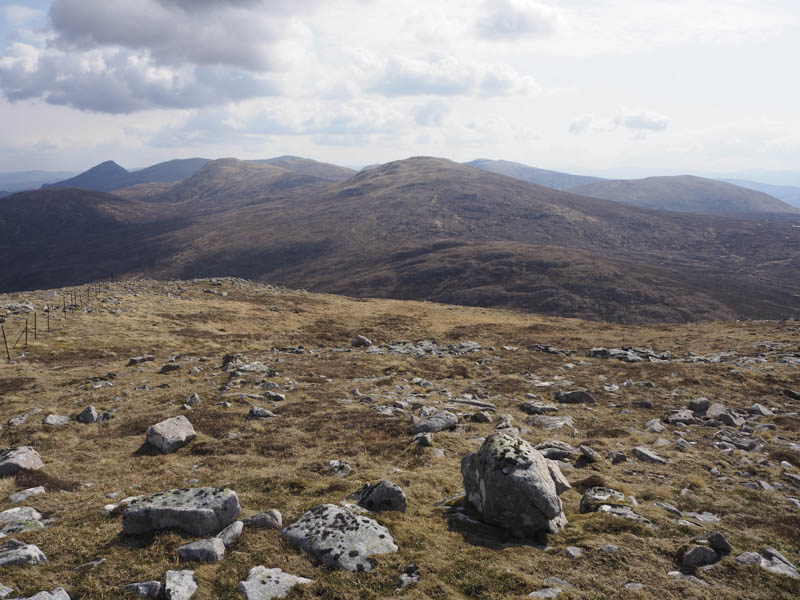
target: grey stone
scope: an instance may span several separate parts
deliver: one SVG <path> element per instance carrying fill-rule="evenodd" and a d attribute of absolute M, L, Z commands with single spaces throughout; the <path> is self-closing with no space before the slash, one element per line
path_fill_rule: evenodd
<path fill-rule="evenodd" d="M 601 552 L 616 553 L 620 552 L 622 550 L 618 546 L 610 544 L 606 544 L 599 549 Z"/>
<path fill-rule="evenodd" d="M 688 409 L 677 411 L 667 416 L 665 420 L 670 424 L 676 424 L 693 425 L 700 424 L 701 421 L 695 416 L 695 413 Z"/>
<path fill-rule="evenodd" d="M 526 424 L 543 429 L 545 431 L 551 431 L 565 427 L 574 427 L 573 417 L 565 415 L 559 416 L 533 415 L 524 420 Z"/>
<path fill-rule="evenodd" d="M 356 348 L 365 347 L 369 347 L 373 345 L 372 341 L 368 338 L 362 335 L 358 335 L 352 340 L 351 345 Z"/>
<path fill-rule="evenodd" d="M 774 413 L 769 409 L 761 405 L 762 404 L 754 403 L 747 411 L 748 413 L 759 416 L 773 416 Z"/>
<path fill-rule="evenodd" d="M 597 400 L 586 390 L 575 390 L 577 391 L 563 392 L 555 392 L 554 395 L 556 400 L 560 403 L 566 403 L 570 404 L 577 403 L 596 404 Z"/>
<path fill-rule="evenodd" d="M 29 544 L 25 544 L 16 540 L 9 540 L 0 547 L 0 567 L 14 565 L 33 565 L 42 562 L 48 562 L 45 554 L 35 545 Z"/>
<path fill-rule="evenodd" d="M 501 527 L 520 537 L 530 537 L 540 531 L 557 532 L 565 526 L 567 521 L 558 494 L 566 481 L 557 466 L 546 458 L 525 440 L 503 433 L 497 433 L 488 437 L 477 452 L 469 454 L 462 459 L 461 468 L 467 499 L 478 510 L 485 522 Z M 558 473 L 555 481 L 552 473 Z"/>
<path fill-rule="evenodd" d="M 328 464 L 337 476 L 342 477 L 346 477 L 352 471 L 352 467 L 347 462 L 339 460 L 330 460 Z"/>
<path fill-rule="evenodd" d="M 458 423 L 458 418 L 453 414 L 447 411 L 441 410 L 413 424 L 409 431 L 410 434 L 426 433 L 434 433 L 446 430 L 454 429 Z"/>
<path fill-rule="evenodd" d="M 196 438 L 196 433 L 190 421 L 183 415 L 179 415 L 168 419 L 149 427 L 146 434 L 147 442 L 164 454 L 174 452 Z"/>
<path fill-rule="evenodd" d="M 79 423 L 88 424 L 95 423 L 98 419 L 98 415 L 97 411 L 94 406 L 90 405 L 77 415 L 76 419 Z"/>
<path fill-rule="evenodd" d="M 134 357 L 130 358 L 126 366 L 131 367 L 129 366 L 134 366 L 145 362 L 154 361 L 154 355 L 144 355 L 142 356 Z"/>
<path fill-rule="evenodd" d="M 583 552 L 579 547 L 570 546 L 565 549 L 565 553 L 567 557 L 574 560 L 582 556 Z"/>
<path fill-rule="evenodd" d="M 141 597 L 157 599 L 162 598 L 164 591 L 164 585 L 158 581 L 148 581 L 146 582 L 138 582 L 125 585 L 123 589 L 131 592 Z"/>
<path fill-rule="evenodd" d="M 248 421 L 259 419 L 263 419 L 276 418 L 277 416 L 276 414 L 262 407 L 256 406 L 252 406 L 245 420 Z"/>
<path fill-rule="evenodd" d="M 528 598 L 546 599 L 550 599 L 557 598 L 563 591 L 562 589 L 555 587 L 545 588 L 528 594 Z"/>
<path fill-rule="evenodd" d="M 149 531 L 170 528 L 176 528 L 195 536 L 215 535 L 236 519 L 240 511 L 238 496 L 233 490 L 217 488 L 185 488 L 163 492 L 132 501 L 123 512 L 123 533 L 136 535 L 145 533 Z"/>
<path fill-rule="evenodd" d="M 187 600 L 192 597 L 198 588 L 193 571 L 189 570 L 167 570 L 165 577 L 165 584 L 164 589 L 166 600 Z"/>
<path fill-rule="evenodd" d="M 422 574 L 416 564 L 409 564 L 404 569 L 400 577 L 400 585 L 394 592 L 399 593 L 408 586 L 417 584 Z"/>
<path fill-rule="evenodd" d="M 607 456 L 608 460 L 614 465 L 627 461 L 627 457 L 625 453 L 621 451 L 608 451 Z"/>
<path fill-rule="evenodd" d="M 9 500 L 13 503 L 17 503 L 25 501 L 32 497 L 42 494 L 46 493 L 46 489 L 42 486 L 37 486 L 37 487 L 25 489 L 15 493 L 9 494 Z"/>
<path fill-rule="evenodd" d="M 176 371 L 181 369 L 181 363 L 168 363 L 164 364 L 158 372 L 160 374 L 165 374 Z"/>
<path fill-rule="evenodd" d="M 667 575 L 671 577 L 685 581 L 701 587 L 709 587 L 710 585 L 705 581 L 693 575 L 688 575 L 683 573 L 679 571 L 670 571 Z"/>
<path fill-rule="evenodd" d="M 787 472 L 783 472 L 782 477 L 794 486 L 800 488 L 800 474 L 798 474 Z"/>
<path fill-rule="evenodd" d="M 29 417 L 42 412 L 42 410 L 38 408 L 34 408 L 24 413 L 16 416 L 9 419 L 8 424 L 11 427 L 16 427 L 21 425 L 25 423 Z"/>
<path fill-rule="evenodd" d="M 433 433 L 419 433 L 413 436 L 413 441 L 422 447 L 428 447 L 432 446 L 433 442 Z"/>
<path fill-rule="evenodd" d="M 178 549 L 178 553 L 181 560 L 185 561 L 206 562 L 215 562 L 220 560 L 224 557 L 225 551 L 225 545 L 222 539 L 218 537 L 202 540 L 189 543 L 182 546 Z"/>
<path fill-rule="evenodd" d="M 355 500 L 359 506 L 374 512 L 383 511 L 396 511 L 405 512 L 407 507 L 407 498 L 402 488 L 393 482 L 384 480 L 372 485 L 367 483 L 358 490 L 349 496 L 349 498 Z"/>
<path fill-rule="evenodd" d="M 719 561 L 719 557 L 716 551 L 706 546 L 696 545 L 691 547 L 684 553 L 681 564 L 681 568 L 686 572 L 692 572 L 697 568 L 706 565 L 714 564 Z"/>
<path fill-rule="evenodd" d="M 313 583 L 313 580 L 292 575 L 284 572 L 279 568 L 268 569 L 263 566 L 257 566 L 250 569 L 247 579 L 238 584 L 238 593 L 246 600 L 269 600 L 277 598 L 284 598 L 297 585 Z"/>
<path fill-rule="evenodd" d="M 594 463 L 599 461 L 600 457 L 598 453 L 588 446 L 584 445 L 580 445 L 578 448 L 584 458 L 590 463 Z"/>
<path fill-rule="evenodd" d="M 318 561 L 327 566 L 355 572 L 372 570 L 377 564 L 371 556 L 381 554 L 396 552 L 397 547 L 387 529 L 371 519 L 360 515 L 356 515 L 344 508 L 330 503 L 317 506 L 303 515 L 295 522 L 282 531 L 283 537 L 296 546 L 305 550 Z"/>
<path fill-rule="evenodd" d="M 199 404 L 201 401 L 200 396 L 196 392 L 192 392 L 192 393 L 188 395 L 184 401 L 185 405 L 192 406 Z"/>
<path fill-rule="evenodd" d="M 472 422 L 484 423 L 491 423 L 493 419 L 490 413 L 486 411 L 482 411 L 474 413 L 471 417 Z"/>
<path fill-rule="evenodd" d="M 43 425 L 52 426 L 62 426 L 70 423 L 72 420 L 69 416 L 61 415 L 50 414 L 45 417 L 43 421 Z"/>
<path fill-rule="evenodd" d="M 559 440 L 549 440 L 535 445 L 535 449 L 542 453 L 546 458 L 554 460 L 566 460 L 571 459 L 579 453 L 579 450 L 564 442 Z"/>
<path fill-rule="evenodd" d="M 579 510 L 582 515 L 591 512 L 596 512 L 602 505 L 617 506 L 631 506 L 632 502 L 622 493 L 610 488 L 600 487 L 595 487 L 587 490 L 583 495 L 581 499 Z"/>
<path fill-rule="evenodd" d="M 713 532 L 701 537 L 698 540 L 706 541 L 714 550 L 718 555 L 723 556 L 730 554 L 732 550 L 732 548 L 724 535 L 718 532 Z"/>
<path fill-rule="evenodd" d="M 25 598 L 17 598 L 11 600 L 72 600 L 64 588 L 59 587 L 52 590 L 51 592 L 43 591 L 37 593 L 32 596 Z"/>
<path fill-rule="evenodd" d="M 244 519 L 243 520 L 244 525 L 248 527 L 257 527 L 267 529 L 280 529 L 283 523 L 281 513 L 275 509 L 271 509 Z"/>
<path fill-rule="evenodd" d="M 674 515 L 678 517 L 683 517 L 682 512 L 678 508 L 671 504 L 663 502 L 655 502 L 655 506 L 661 507 L 669 513 Z"/>
<path fill-rule="evenodd" d="M 696 513 L 698 512 L 685 512 L 684 516 L 691 519 L 705 523 L 718 523 L 721 521 L 720 518 L 713 514 L 708 512 Z"/>
<path fill-rule="evenodd" d="M 699 397 L 690 401 L 687 405 L 687 409 L 695 413 L 700 415 L 704 415 L 709 408 L 711 404 L 709 399 L 704 397 Z"/>
<path fill-rule="evenodd" d="M 643 589 L 644 587 L 645 586 L 641 583 L 635 582 L 629 582 L 624 585 L 624 588 L 628 590 L 638 591 Z"/>
<path fill-rule="evenodd" d="M 718 421 L 730 426 L 738 427 L 744 424 L 744 419 L 736 416 L 733 412 L 724 405 L 720 403 L 713 403 L 708 409 L 705 416 L 711 420 Z"/>
<path fill-rule="evenodd" d="M 553 405 L 533 402 L 525 402 L 519 405 L 519 408 L 524 412 L 531 415 L 542 415 L 553 412 L 557 412 L 559 410 L 557 406 Z"/>
<path fill-rule="evenodd" d="M 20 533 L 28 531 L 35 531 L 44 528 L 42 521 L 42 515 L 35 509 L 28 507 L 17 507 L 0 512 L 0 525 L 2 534 L 8 535 Z"/>
<path fill-rule="evenodd" d="M 653 419 L 645 423 L 645 430 L 652 433 L 661 433 L 666 430 L 665 426 L 661 423 L 660 419 Z"/>
<path fill-rule="evenodd" d="M 633 449 L 633 455 L 640 460 L 653 463 L 662 464 L 667 464 L 667 461 L 656 453 L 644 447 L 640 446 Z"/>
<path fill-rule="evenodd" d="M 242 521 L 235 521 L 223 529 L 217 536 L 223 543 L 225 547 L 227 547 L 233 544 L 238 540 L 242 533 L 244 525 Z"/>
<path fill-rule="evenodd" d="M 2 584 L 0 584 L 0 598 L 5 598 L 9 596 L 14 590 Z"/>
<path fill-rule="evenodd" d="M 761 554 L 753 552 L 745 552 L 736 557 L 737 562 L 741 564 L 753 564 L 773 573 L 790 577 L 795 579 L 800 578 L 800 573 L 794 565 L 790 562 L 781 554 L 771 547 L 766 547 Z"/>

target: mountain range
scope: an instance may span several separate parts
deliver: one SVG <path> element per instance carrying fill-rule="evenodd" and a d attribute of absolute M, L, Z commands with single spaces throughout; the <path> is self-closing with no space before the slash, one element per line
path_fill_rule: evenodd
<path fill-rule="evenodd" d="M 117 193 L 53 188 L 13 195 L 0 202 L 0 228 L 9 233 L 0 240 L 0 290 L 29 289 L 88 282 L 109 276 L 175 278 L 232 275 L 326 292 L 503 307 L 558 315 L 629 322 L 800 316 L 800 219 L 793 215 L 736 217 L 657 211 L 557 190 L 442 159 L 419 157 L 385 164 L 335 183 L 318 176 L 335 171 L 331 166 L 295 160 L 262 163 L 224 159 L 210 162 L 178 184 L 144 183 Z"/>
<path fill-rule="evenodd" d="M 43 189 L 54 187 L 64 188 L 68 187 L 99 191 L 111 191 L 140 184 L 159 182 L 177 182 L 193 175 L 207 163 L 209 159 L 194 158 L 190 159 L 177 159 L 161 163 L 136 171 L 128 171 L 113 161 L 106 161 L 82 173 L 71 178 L 43 185 Z"/>
<path fill-rule="evenodd" d="M 753 181 L 737 179 L 724 179 L 725 182 L 741 187 L 759 191 L 769 195 L 786 203 L 800 209 L 800 187 L 775 185 L 761 183 Z"/>

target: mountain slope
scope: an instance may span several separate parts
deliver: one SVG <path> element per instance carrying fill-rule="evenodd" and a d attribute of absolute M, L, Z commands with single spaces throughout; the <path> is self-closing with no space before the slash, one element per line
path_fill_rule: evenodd
<path fill-rule="evenodd" d="M 332 164 L 320 162 L 299 157 L 286 155 L 283 156 L 255 161 L 254 162 L 272 165 L 303 175 L 308 175 L 323 180 L 333 182 L 338 182 L 346 180 L 355 175 L 358 171 Z"/>
<path fill-rule="evenodd" d="M 273 166 L 226 159 L 210 163 L 197 174 L 171 189 L 159 202 L 104 201 L 116 208 L 122 224 L 112 227 L 62 228 L 57 247 L 23 249 L 0 238 L 0 289 L 20 289 L 19 273 L 26 273 L 25 286 L 43 287 L 49 277 L 79 282 L 98 272 L 176 278 L 233 275 L 326 292 L 506 307 L 551 314 L 628 322 L 800 316 L 800 226 L 800 219 L 738 219 L 653 211 L 555 190 L 440 159 L 420 157 L 383 165 L 338 184 L 297 181 L 298 175 Z M 76 252 L 93 247 L 88 268 L 61 272 L 56 268 L 66 247 Z M 26 198 L 32 221 L 40 208 L 38 192 Z M 45 208 L 54 220 L 60 207 L 52 202 Z"/>
<path fill-rule="evenodd" d="M 131 173 L 113 161 L 106 161 L 72 178 L 54 183 L 42 185 L 42 189 L 54 187 L 68 187 L 107 192 L 139 184 L 159 182 L 174 182 L 182 180 L 194 174 L 206 164 L 209 160 L 200 158 L 178 159 L 160 163 Z"/>
<path fill-rule="evenodd" d="M 595 177 L 574 175 L 550 170 L 541 169 L 518 163 L 502 160 L 478 159 L 463 164 L 465 165 L 526 181 L 554 189 L 563 190 L 582 185 L 603 181 L 603 179 Z"/>
<path fill-rule="evenodd" d="M 610 180 L 569 188 L 572 193 L 615 201 L 630 205 L 661 210 L 707 214 L 733 215 L 775 213 L 800 213 L 797 209 L 766 194 L 727 183 L 693 176 L 668 176 L 664 177 L 653 177 L 637 180 Z"/>
<path fill-rule="evenodd" d="M 722 181 L 745 188 L 754 190 L 765 193 L 794 207 L 800 208 L 800 187 L 774 185 L 745 180 L 733 179 L 723 179 Z"/>

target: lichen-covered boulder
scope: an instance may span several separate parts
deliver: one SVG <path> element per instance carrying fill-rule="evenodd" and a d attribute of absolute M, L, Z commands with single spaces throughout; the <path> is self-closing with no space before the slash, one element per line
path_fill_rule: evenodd
<path fill-rule="evenodd" d="M 0 477 L 4 477 L 14 475 L 22 469 L 29 470 L 40 470 L 44 465 L 39 454 L 31 446 L 22 446 L 12 450 L 8 448 L 0 449 Z"/>
<path fill-rule="evenodd" d="M 461 468 L 467 499 L 481 514 L 484 521 L 503 528 L 520 537 L 530 537 L 541 531 L 555 533 L 567 524 L 558 495 L 569 487 L 557 465 L 547 459 L 525 440 L 505 433 L 498 433 L 488 437 L 477 452 L 469 454 L 462 459 Z"/>
<path fill-rule="evenodd" d="M 340 506 L 332 504 L 322 504 L 305 513 L 295 522 L 282 530 L 282 536 L 294 545 L 305 550 L 319 562 L 329 567 L 343 569 L 352 572 L 370 571 L 377 565 L 371 555 L 391 553 L 396 552 L 398 548 L 388 530 L 372 519 L 356 514 Z"/>
<path fill-rule="evenodd" d="M 0 567 L 12 565 L 33 565 L 42 562 L 47 562 L 47 558 L 44 554 L 36 545 L 28 544 L 12 539 L 8 541 L 0 547 Z"/>
<path fill-rule="evenodd" d="M 186 488 L 167 491 L 135 500 L 128 505 L 123 514 L 123 533 L 137 535 L 150 531 L 171 528 L 179 529 L 195 536 L 215 535 L 236 519 L 241 511 L 237 493 L 229 489 L 207 487 L 205 488 Z"/>

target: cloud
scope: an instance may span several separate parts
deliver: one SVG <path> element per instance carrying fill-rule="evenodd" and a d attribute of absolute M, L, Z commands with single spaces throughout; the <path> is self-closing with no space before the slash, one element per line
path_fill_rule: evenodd
<path fill-rule="evenodd" d="M 559 10 L 549 2 L 530 0 L 485 0 L 482 12 L 475 25 L 477 34 L 481 38 L 494 41 L 501 40 L 515 40 L 521 38 L 548 37 L 553 35 L 562 27 L 563 19 Z"/>
<path fill-rule="evenodd" d="M 43 11 L 25 6 L 12 4 L 11 5 L 3 6 L 1 10 L 4 20 L 8 23 L 19 26 L 27 23 L 44 15 Z"/>
<path fill-rule="evenodd" d="M 642 134 L 633 138 L 639 140 L 646 139 L 646 132 L 657 132 L 664 131 L 669 126 L 669 118 L 656 112 L 644 109 L 634 110 L 623 108 L 617 114 L 605 119 L 597 119 L 594 115 L 588 114 L 577 117 L 570 122 L 568 132 L 574 135 L 582 135 L 588 133 L 601 133 L 614 131 L 622 128 Z"/>
<path fill-rule="evenodd" d="M 155 108 L 197 108 L 276 93 L 275 85 L 246 71 L 228 69 L 217 66 L 197 66 L 178 69 L 158 67 L 148 58 L 118 50 L 99 50 L 82 53 L 66 53 L 54 50 L 44 50 L 28 44 L 16 43 L 9 48 L 6 55 L 0 59 L 0 88 L 10 101 L 40 99 L 52 105 L 63 105 L 84 110 L 105 113 L 126 113 Z"/>
<path fill-rule="evenodd" d="M 427 95 L 450 96 L 478 94 L 489 96 L 524 94 L 538 91 L 539 87 L 532 77 L 519 74 L 509 66 L 500 64 L 482 65 L 465 62 L 454 56 L 431 55 L 425 58 L 412 58 L 401 56 L 392 56 L 371 77 L 371 83 L 366 87 L 369 91 L 387 96 L 404 96 Z"/>
<path fill-rule="evenodd" d="M 424 127 L 442 127 L 445 117 L 449 111 L 448 105 L 440 100 L 431 100 L 418 107 L 414 110 L 414 119 L 417 125 Z"/>

